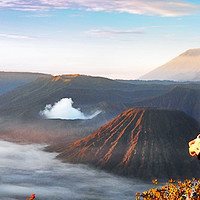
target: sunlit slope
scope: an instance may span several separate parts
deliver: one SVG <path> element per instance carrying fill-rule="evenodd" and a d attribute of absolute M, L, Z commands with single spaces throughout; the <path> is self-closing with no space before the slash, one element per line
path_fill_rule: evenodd
<path fill-rule="evenodd" d="M 167 63 L 144 75 L 145 76 L 140 77 L 140 79 L 145 80 L 165 80 L 184 81 L 200 81 L 200 49 L 191 49 L 187 51 L 178 56 Z"/>
<path fill-rule="evenodd" d="M 58 157 L 66 162 L 91 164 L 91 165 L 122 175 L 130 177 L 151 178 L 155 177 L 168 178 L 188 177 L 200 175 L 199 169 L 200 164 L 194 160 L 189 156 L 187 143 L 193 138 L 195 137 L 199 130 L 199 123 L 184 113 L 179 111 L 165 110 L 153 108 L 134 108 L 124 112 L 113 120 L 105 125 L 89 136 L 70 145 L 62 147 L 63 152 Z"/>

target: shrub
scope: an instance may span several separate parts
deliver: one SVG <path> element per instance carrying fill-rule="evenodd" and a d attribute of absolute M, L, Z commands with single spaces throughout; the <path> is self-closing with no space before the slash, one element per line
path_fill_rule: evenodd
<path fill-rule="evenodd" d="M 136 200 L 142 200 L 140 199 L 149 200 L 151 199 L 156 200 L 182 200 L 186 199 L 193 200 L 200 200 L 200 180 L 195 180 L 197 179 L 193 178 L 192 181 L 187 179 L 184 181 L 176 181 L 172 180 L 172 179 L 163 186 L 160 188 L 157 187 L 158 181 L 156 180 L 151 181 L 155 184 L 155 188 L 148 191 L 143 192 L 142 194 L 138 193 L 136 193 Z"/>

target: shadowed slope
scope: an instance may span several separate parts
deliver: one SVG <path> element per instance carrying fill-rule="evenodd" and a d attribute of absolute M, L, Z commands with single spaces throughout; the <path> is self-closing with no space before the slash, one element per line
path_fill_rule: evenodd
<path fill-rule="evenodd" d="M 171 178 L 178 177 L 186 177 L 191 175 L 194 173 L 193 169 L 200 165 L 198 163 L 194 164 L 188 153 L 188 147 L 187 142 L 197 135 L 196 134 L 199 129 L 199 124 L 192 118 L 182 112 L 148 108 L 133 108 L 123 113 L 113 120 L 105 125 L 89 136 L 70 145 L 62 149 L 63 151 L 58 157 L 65 161 L 75 163 L 82 163 L 91 164 L 100 168 L 122 175 L 144 178 L 155 177 Z"/>
<path fill-rule="evenodd" d="M 6 93 L 6 92 L 11 90 L 15 88 L 26 84 L 36 80 L 37 78 L 42 77 L 51 77 L 51 75 L 47 74 L 38 73 L 20 72 L 8 72 L 0 71 L 0 94 Z"/>
<path fill-rule="evenodd" d="M 199 106 L 200 98 L 200 89 L 195 89 L 185 88 L 177 86 L 177 87 L 174 88 L 169 92 L 161 96 L 153 98 L 153 99 L 143 101 L 139 103 L 136 103 L 135 106 L 144 106 L 157 107 L 169 109 L 174 109 L 183 111 L 197 120 L 200 121 L 200 104 Z"/>

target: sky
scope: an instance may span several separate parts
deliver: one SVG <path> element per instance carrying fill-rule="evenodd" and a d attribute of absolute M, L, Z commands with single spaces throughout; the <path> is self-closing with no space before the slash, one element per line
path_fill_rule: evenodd
<path fill-rule="evenodd" d="M 55 75 L 60 74 L 84 74 L 119 79 L 136 79 L 148 72 L 164 64 L 185 51 L 189 49 L 200 47 L 200 0 L 93 0 L 0 0 L 0 71 L 24 71 L 50 73 Z"/>

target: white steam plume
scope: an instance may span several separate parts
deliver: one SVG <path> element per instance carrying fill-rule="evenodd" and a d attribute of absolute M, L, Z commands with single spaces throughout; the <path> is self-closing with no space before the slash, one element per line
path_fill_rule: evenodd
<path fill-rule="evenodd" d="M 73 102 L 74 101 L 70 98 L 62 98 L 60 101 L 56 102 L 53 106 L 50 104 L 46 105 L 44 110 L 39 112 L 40 116 L 50 119 L 63 119 L 67 120 L 84 119 L 91 119 L 98 115 L 101 111 L 97 111 L 91 115 L 88 116 L 81 112 L 80 109 L 77 109 L 72 106 Z"/>

